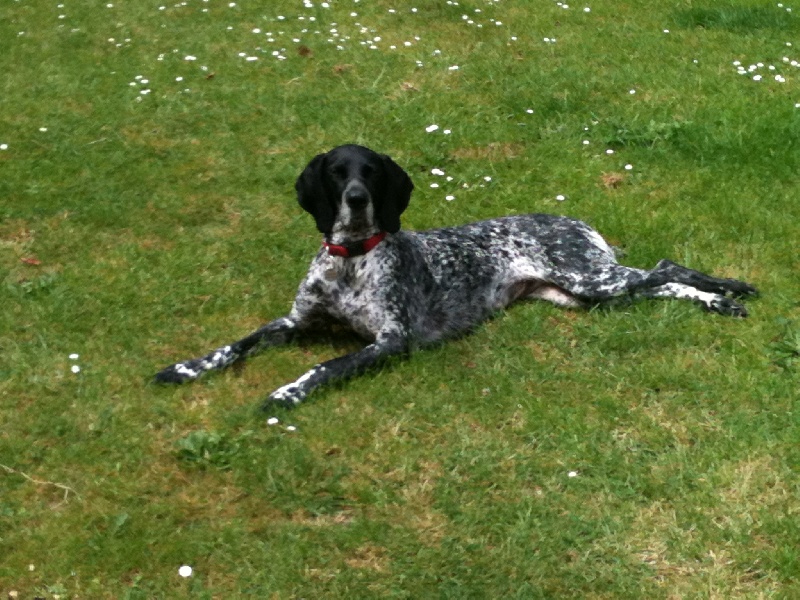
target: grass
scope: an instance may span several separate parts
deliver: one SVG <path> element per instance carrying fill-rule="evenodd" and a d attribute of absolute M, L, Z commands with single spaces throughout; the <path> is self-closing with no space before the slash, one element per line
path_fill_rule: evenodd
<path fill-rule="evenodd" d="M 737 0 L 722 8 L 695 2 L 624 3 L 594 0 L 588 6 L 517 0 L 416 3 L 416 8 L 386 1 L 270 2 L 107 3 L 19 0 L 0 8 L 0 280 L 0 592 L 26 598 L 791 598 L 800 595 L 798 336 L 800 329 L 797 178 L 800 163 L 800 16 L 772 2 Z M 647 268 L 664 256 L 712 273 L 751 281 L 763 291 L 746 321 L 719 318 L 681 302 L 647 302 L 585 313 L 532 303 L 516 306 L 465 338 L 417 354 L 384 370 L 322 391 L 296 412 L 275 412 L 276 426 L 254 410 L 261 398 L 317 362 L 350 351 L 357 342 L 334 336 L 270 352 L 237 369 L 176 390 L 147 384 L 158 367 L 222 344 L 285 312 L 319 240 L 293 199 L 293 180 L 312 155 L 344 142 L 359 142 L 391 155 L 410 172 L 417 188 L 403 225 L 423 229 L 512 213 L 555 212 L 586 219 L 627 252 L 626 263 Z M 190 579 L 177 575 L 184 563 L 195 569 Z"/>

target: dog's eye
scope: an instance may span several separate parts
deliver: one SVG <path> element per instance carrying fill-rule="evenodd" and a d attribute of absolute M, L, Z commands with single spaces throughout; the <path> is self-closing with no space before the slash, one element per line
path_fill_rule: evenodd
<path fill-rule="evenodd" d="M 362 168 L 361 172 L 362 178 L 367 179 L 371 178 L 374 174 L 375 170 L 373 166 L 369 165 L 364 165 Z"/>
<path fill-rule="evenodd" d="M 341 166 L 335 166 L 330 169 L 331 174 L 338 179 L 346 179 L 348 175 L 346 167 L 339 165 Z"/>

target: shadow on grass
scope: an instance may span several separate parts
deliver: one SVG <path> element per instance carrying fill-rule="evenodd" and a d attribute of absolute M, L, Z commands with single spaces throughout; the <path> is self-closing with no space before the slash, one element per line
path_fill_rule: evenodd
<path fill-rule="evenodd" d="M 675 12 L 675 21 L 678 26 L 688 28 L 699 27 L 709 29 L 720 29 L 740 32 L 769 29 L 785 31 L 798 29 L 797 21 L 792 14 L 773 6 L 753 7 L 727 6 L 723 7 L 705 8 L 699 7 Z"/>
<path fill-rule="evenodd" d="M 600 118 L 595 132 L 603 144 L 618 151 L 628 148 L 662 149 L 677 153 L 686 159 L 705 165 L 734 166 L 738 169 L 748 166 L 781 179 L 793 180 L 800 165 L 800 122 L 792 118 L 796 109 L 789 106 L 780 110 L 748 117 L 747 107 L 733 107 L 730 114 L 717 117 L 710 115 L 690 121 L 666 118 L 662 120 L 627 119 L 619 117 Z"/>

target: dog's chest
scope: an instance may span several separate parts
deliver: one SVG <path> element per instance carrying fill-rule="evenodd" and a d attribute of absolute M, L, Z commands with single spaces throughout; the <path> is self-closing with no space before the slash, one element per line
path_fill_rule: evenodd
<path fill-rule="evenodd" d="M 374 337 L 382 328 L 387 317 L 386 311 L 385 292 L 381 286 L 386 279 L 385 272 L 388 267 L 376 256 L 371 254 L 359 257 L 349 258 L 326 256 L 317 262 L 314 269 L 315 283 L 314 287 L 319 305 L 326 313 L 338 321 L 346 323 L 356 332 L 367 337 Z"/>

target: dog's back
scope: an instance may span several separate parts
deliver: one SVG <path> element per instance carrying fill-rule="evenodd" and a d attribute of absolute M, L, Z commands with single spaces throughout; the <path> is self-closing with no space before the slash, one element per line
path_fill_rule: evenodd
<path fill-rule="evenodd" d="M 448 337 L 464 332 L 520 298 L 543 298 L 565 306 L 581 306 L 581 301 L 561 287 L 566 282 L 563 276 L 567 263 L 572 272 L 601 267 L 615 260 L 613 250 L 599 235 L 583 223 L 570 218 L 544 214 L 531 214 L 493 219 L 460 226 L 416 232 L 402 230 L 387 240 L 387 250 L 397 254 L 398 259 L 393 276 L 407 296 L 406 301 L 414 305 L 415 323 L 412 327 L 417 337 L 425 341 Z"/>

